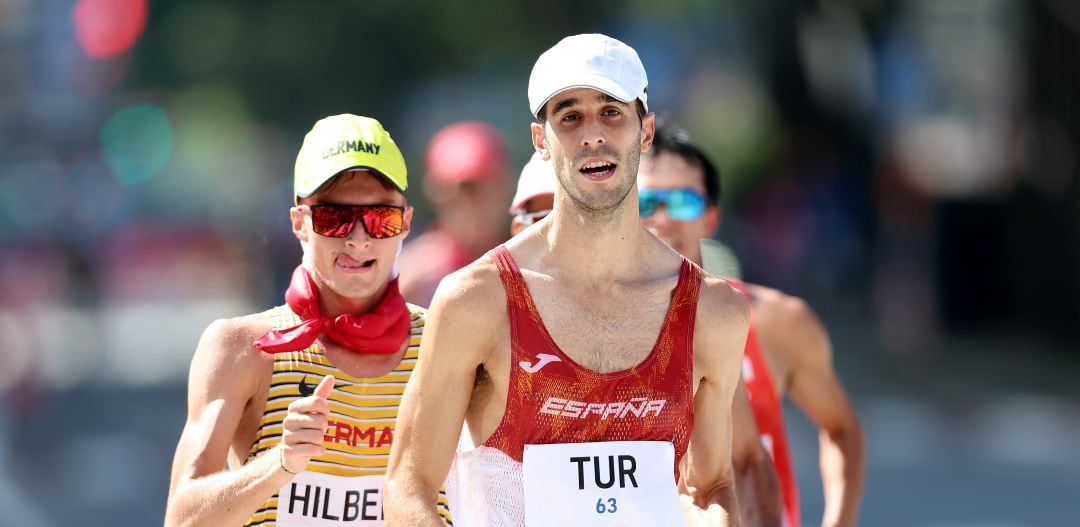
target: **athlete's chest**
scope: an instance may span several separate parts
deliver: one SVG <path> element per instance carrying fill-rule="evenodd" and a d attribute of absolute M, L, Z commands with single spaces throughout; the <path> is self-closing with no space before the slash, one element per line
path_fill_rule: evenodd
<path fill-rule="evenodd" d="M 544 328 L 561 351 L 582 366 L 598 372 L 610 372 L 628 369 L 642 362 L 654 348 L 667 316 L 675 280 L 633 286 L 609 288 L 604 290 L 593 290 L 566 287 L 558 284 L 546 283 L 529 284 L 531 296 Z"/>

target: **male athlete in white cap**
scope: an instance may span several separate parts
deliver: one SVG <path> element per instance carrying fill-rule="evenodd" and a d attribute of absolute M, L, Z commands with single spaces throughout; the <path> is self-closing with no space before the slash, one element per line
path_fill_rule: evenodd
<path fill-rule="evenodd" d="M 744 384 L 744 388 L 736 391 L 732 409 L 732 461 L 737 483 L 737 494 L 742 525 L 750 527 L 798 527 L 795 523 L 784 524 L 779 470 L 770 456 L 772 449 L 766 449 L 763 435 L 755 421 L 756 409 L 750 406 L 748 384 Z M 550 214 L 558 182 L 552 165 L 535 152 L 522 169 L 509 211 L 511 215 L 511 234 L 516 235 Z M 644 161 L 654 157 L 658 148 L 664 146 L 662 128 L 658 124 L 652 147 L 643 157 Z M 639 171 L 639 198 L 644 199 L 642 178 L 645 168 L 644 162 Z M 673 248 L 679 247 L 660 231 L 655 232 Z M 643 218 L 646 227 L 652 228 L 647 219 Z M 750 341 L 748 335 L 747 347 L 749 355 Z M 748 373 L 744 361 L 744 377 Z M 786 474 L 794 478 L 792 471 Z"/>
<path fill-rule="evenodd" d="M 443 280 L 434 298 L 416 370 L 404 396 L 387 478 L 386 515 L 388 526 L 440 525 L 436 503 L 440 486 L 446 481 L 456 525 L 511 526 L 738 525 L 731 462 L 731 406 L 749 322 L 745 297 L 722 280 L 709 276 L 640 226 L 636 189 L 639 156 L 652 144 L 655 116 L 647 111 L 647 76 L 635 50 L 614 39 L 596 34 L 567 37 L 540 56 L 528 82 L 533 146 L 555 167 L 559 182 L 552 213 L 544 221 Z M 463 449 L 456 448 L 463 423 L 467 428 Z"/>

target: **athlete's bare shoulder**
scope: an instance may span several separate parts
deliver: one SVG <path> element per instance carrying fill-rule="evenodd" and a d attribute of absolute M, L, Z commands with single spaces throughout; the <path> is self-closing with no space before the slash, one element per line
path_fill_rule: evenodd
<path fill-rule="evenodd" d="M 702 283 L 695 325 L 695 369 L 703 372 L 706 377 L 717 376 L 732 381 L 738 377 L 738 369 L 744 349 L 749 326 L 749 305 L 745 296 L 727 281 L 705 273 Z"/>
<path fill-rule="evenodd" d="M 814 309 L 803 299 L 775 289 L 755 284 L 746 284 L 754 310 L 755 328 L 759 337 L 766 347 L 767 352 L 780 355 L 783 364 L 788 364 L 797 371 L 807 363 L 824 363 L 831 362 L 831 346 L 827 331 Z"/>
<path fill-rule="evenodd" d="M 506 296 L 497 267 L 490 255 L 486 255 L 447 276 L 439 283 L 427 316 L 422 348 L 434 347 L 437 354 L 441 348 L 459 355 L 462 360 L 479 363 L 484 362 L 496 345 L 500 336 L 506 333 Z"/>
<path fill-rule="evenodd" d="M 797 331 L 808 326 L 818 325 L 819 321 L 815 312 L 802 298 L 788 294 L 776 289 L 757 284 L 745 283 L 752 303 L 758 327 L 763 325 L 774 326 L 778 328 L 787 327 L 789 331 Z"/>
<path fill-rule="evenodd" d="M 501 308 L 505 304 L 501 302 L 505 297 L 497 266 L 490 255 L 485 255 L 444 277 L 441 281 L 437 289 L 429 311 L 428 319 L 444 316 L 444 311 L 451 307 L 455 310 L 466 309 L 475 309 L 485 313 L 493 303 Z"/>
<path fill-rule="evenodd" d="M 192 381 L 201 376 L 199 371 L 207 377 L 219 377 L 223 373 L 233 375 L 238 384 L 248 382 L 257 384 L 264 367 L 272 363 L 273 359 L 271 355 L 263 352 L 254 347 L 253 342 L 271 329 L 273 310 L 236 317 L 215 320 L 204 331 L 197 346 L 191 365 Z"/>
<path fill-rule="evenodd" d="M 253 342 L 272 328 L 272 318 L 277 314 L 285 314 L 289 308 L 275 308 L 261 312 L 229 318 L 218 319 L 212 322 L 206 329 L 203 334 L 200 345 L 205 343 L 217 348 L 242 354 L 247 351 L 259 351 L 253 346 Z"/>
<path fill-rule="evenodd" d="M 741 327 L 748 327 L 749 321 L 749 304 L 746 297 L 726 280 L 706 273 L 703 278 L 699 304 L 699 318 L 712 327 L 722 328 L 726 330 L 736 330 Z"/>

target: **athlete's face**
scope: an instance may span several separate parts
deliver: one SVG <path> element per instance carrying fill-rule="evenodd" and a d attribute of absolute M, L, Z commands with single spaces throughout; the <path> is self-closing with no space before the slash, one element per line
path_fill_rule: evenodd
<path fill-rule="evenodd" d="M 347 237 L 337 238 L 316 233 L 313 229 L 311 209 L 303 206 L 294 207 L 289 211 L 294 233 L 302 243 L 306 256 L 310 262 L 311 270 L 323 296 L 332 293 L 351 303 L 361 303 L 380 294 L 394 272 L 398 252 L 409 231 L 413 210 L 407 206 L 404 196 L 396 190 L 385 186 L 376 175 L 364 170 L 351 170 L 340 176 L 337 182 L 303 200 L 300 205 L 391 205 L 405 208 L 402 233 L 391 237 L 379 239 L 370 236 L 361 221 L 356 221 Z"/>
<path fill-rule="evenodd" d="M 624 204 L 634 185 L 641 153 L 647 150 L 651 144 L 654 130 L 654 115 L 650 113 L 639 119 L 634 104 L 623 103 L 599 91 L 588 88 L 578 88 L 559 93 L 545 104 L 547 120 L 532 125 L 532 137 L 534 146 L 546 160 L 551 160 L 561 185 L 577 209 L 595 214 L 610 214 Z"/>
<path fill-rule="evenodd" d="M 714 236 L 720 221 L 720 210 L 713 204 L 706 204 L 703 212 L 695 218 L 681 221 L 672 218 L 666 205 L 659 205 L 653 213 L 641 218 L 643 225 L 678 252 L 695 261 L 701 263 L 699 240 Z M 645 156 L 641 161 L 637 177 L 639 191 L 689 189 L 703 196 L 707 195 L 702 168 L 688 162 L 681 156 L 665 152 L 652 156 Z"/>

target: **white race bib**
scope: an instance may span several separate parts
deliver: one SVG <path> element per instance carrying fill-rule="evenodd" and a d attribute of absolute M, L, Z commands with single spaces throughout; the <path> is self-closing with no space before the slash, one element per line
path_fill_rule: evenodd
<path fill-rule="evenodd" d="M 621 441 L 541 445 L 525 445 L 523 458 L 526 527 L 665 527 L 686 526 L 674 478 L 674 448 L 671 442 L 655 441 Z"/>
<path fill-rule="evenodd" d="M 302 471 L 280 489 L 278 497 L 277 516 L 277 525 L 284 527 L 312 527 L 349 526 L 380 527 L 384 526 L 382 504 L 383 476 L 346 477 L 307 471 Z"/>

